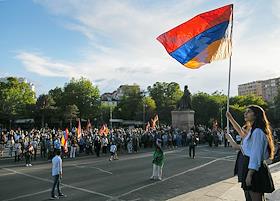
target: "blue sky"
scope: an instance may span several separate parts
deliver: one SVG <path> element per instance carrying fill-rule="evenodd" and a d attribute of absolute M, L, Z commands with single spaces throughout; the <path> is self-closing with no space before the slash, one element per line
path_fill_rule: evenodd
<path fill-rule="evenodd" d="M 231 95 L 237 95 L 237 84 L 263 79 L 280 77 L 280 66 L 278 60 L 280 49 L 280 1 L 276 0 L 216 1 L 209 0 L 183 1 L 179 0 L 129 1 L 107 0 L 109 1 L 75 0 L 0 0 L 0 25 L 1 29 L 0 40 L 0 77 L 11 76 L 18 76 L 25 77 L 35 84 L 37 95 L 44 93 L 57 86 L 61 87 L 73 77 L 85 76 L 100 88 L 101 92 L 109 92 L 115 90 L 120 84 L 139 84 L 143 89 L 157 81 L 176 82 L 180 84 L 182 89 L 185 84 L 189 85 L 189 89 L 193 93 L 200 91 L 211 93 L 217 90 L 227 92 L 228 60 L 216 62 L 196 70 L 186 69 L 168 55 L 156 38 L 160 34 L 176 26 L 198 14 L 227 4 L 234 3 L 234 21 Z"/>

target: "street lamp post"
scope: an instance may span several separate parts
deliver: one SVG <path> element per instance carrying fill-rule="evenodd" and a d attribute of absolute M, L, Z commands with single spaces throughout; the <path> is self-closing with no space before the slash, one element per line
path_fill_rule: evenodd
<path fill-rule="evenodd" d="M 223 130 L 223 114 L 222 116 L 223 107 L 221 105 L 220 110 L 220 115 L 221 127 Z"/>
<path fill-rule="evenodd" d="M 148 91 L 143 90 L 142 92 L 143 98 L 142 96 L 143 100 L 143 127 L 145 130 L 145 116 L 146 110 L 145 112 L 147 105 L 145 103 L 145 99 L 147 92 Z"/>
<path fill-rule="evenodd" d="M 110 127 L 112 130 L 112 102 L 110 102 Z"/>
<path fill-rule="evenodd" d="M 145 112 L 146 108 L 147 105 L 144 103 L 143 106 L 143 128 L 145 128 L 145 116 L 146 110 Z"/>

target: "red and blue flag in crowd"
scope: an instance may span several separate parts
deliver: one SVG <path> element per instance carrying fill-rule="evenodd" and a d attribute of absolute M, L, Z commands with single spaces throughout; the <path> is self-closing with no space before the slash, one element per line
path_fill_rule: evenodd
<path fill-rule="evenodd" d="M 164 46 L 166 50 L 169 54 L 183 65 L 188 68 L 195 69 L 200 67 L 205 64 L 210 63 L 215 60 L 218 60 L 228 58 L 231 54 L 231 30 L 229 24 L 232 23 L 232 19 L 233 5 L 231 4 L 226 6 L 210 11 L 200 14 L 194 17 L 188 21 L 160 35 L 157 39 Z"/>
<path fill-rule="evenodd" d="M 67 128 L 66 128 L 64 132 L 63 133 L 62 137 L 61 138 L 61 147 L 62 145 L 66 154 L 68 151 L 67 146 L 67 142 L 69 134 L 69 132 Z"/>
<path fill-rule="evenodd" d="M 82 136 L 81 123 L 80 119 L 78 119 L 78 123 L 77 134 L 77 138 L 79 141 Z"/>

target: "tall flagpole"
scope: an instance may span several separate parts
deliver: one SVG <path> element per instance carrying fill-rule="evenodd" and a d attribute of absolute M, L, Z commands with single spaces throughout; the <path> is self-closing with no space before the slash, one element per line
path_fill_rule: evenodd
<path fill-rule="evenodd" d="M 232 50 L 232 40 L 233 24 L 233 4 L 232 6 L 231 21 L 231 29 L 230 33 L 231 45 L 231 52 L 229 60 L 229 68 L 228 87 L 227 102 L 227 112 L 229 112 L 229 101 L 230 91 L 231 75 L 231 66 Z M 227 134 L 229 134 L 229 120 L 227 117 Z"/>
<path fill-rule="evenodd" d="M 229 72 L 228 83 L 228 87 L 227 102 L 227 112 L 229 112 L 229 102 L 230 88 L 231 74 L 231 57 L 230 55 L 229 64 Z M 227 134 L 229 134 L 229 120 L 227 117 Z"/>

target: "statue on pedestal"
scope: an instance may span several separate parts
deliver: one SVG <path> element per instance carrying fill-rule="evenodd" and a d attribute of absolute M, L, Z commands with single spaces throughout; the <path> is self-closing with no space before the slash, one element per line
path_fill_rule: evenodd
<path fill-rule="evenodd" d="M 188 87 L 186 84 L 184 88 L 184 93 L 182 97 L 178 103 L 177 106 L 177 110 L 190 110 L 192 109 L 191 104 L 191 94 L 188 89 Z"/>

